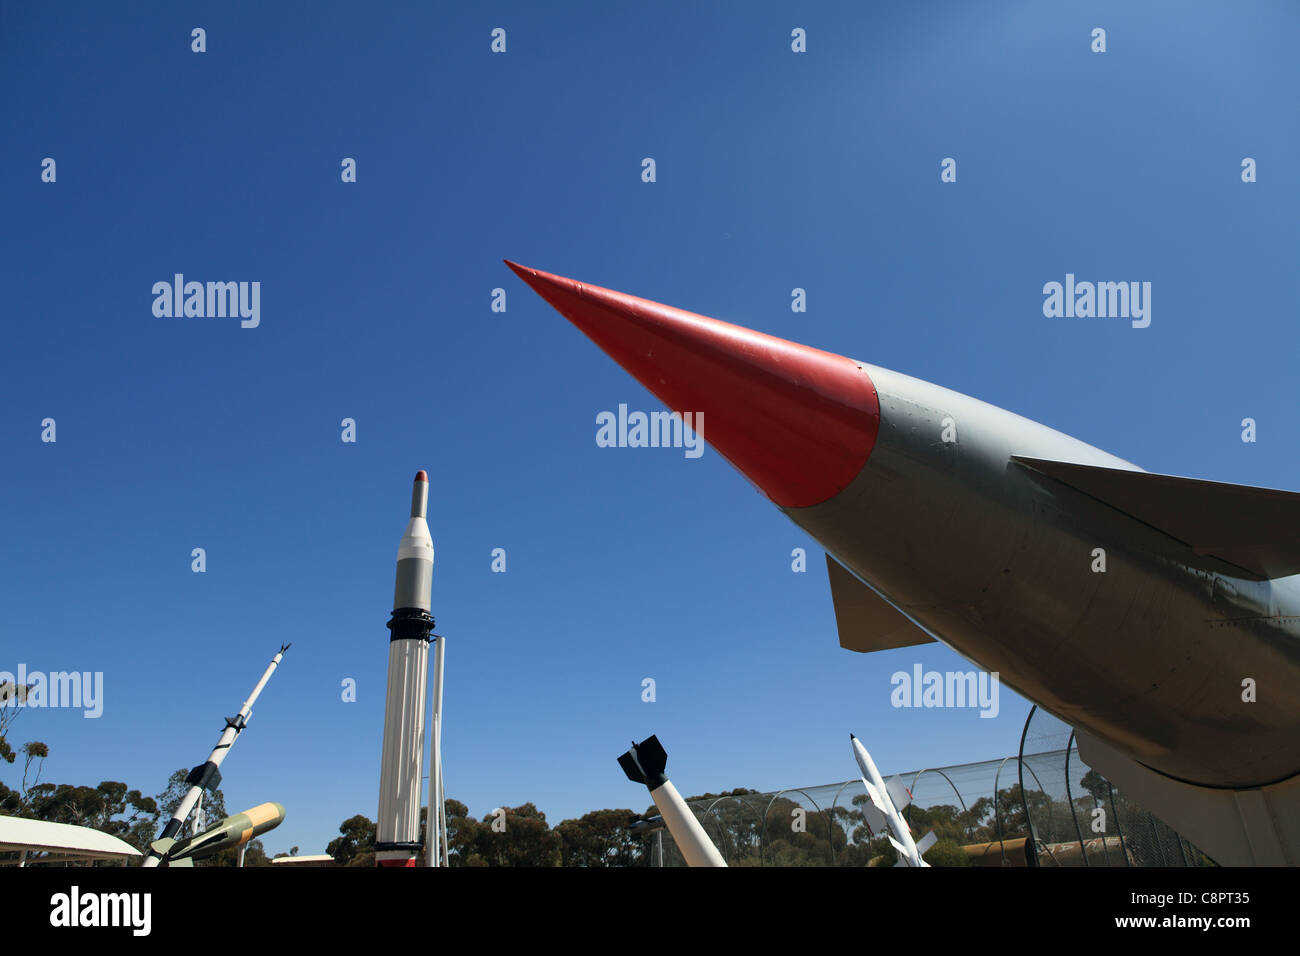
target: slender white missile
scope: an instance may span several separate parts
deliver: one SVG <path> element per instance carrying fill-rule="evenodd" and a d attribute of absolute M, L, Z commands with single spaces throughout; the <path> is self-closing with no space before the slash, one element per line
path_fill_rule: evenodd
<path fill-rule="evenodd" d="M 863 807 L 864 816 L 873 832 L 887 829 L 892 832 L 888 836 L 898 855 L 896 866 L 928 867 L 922 856 L 937 840 L 933 832 L 928 833 L 919 843 L 913 840 L 910 828 L 899 812 L 911 802 L 911 797 L 900 777 L 894 776 L 887 784 L 882 778 L 867 750 L 855 736 L 850 734 L 853 750 L 870 802 Z"/>
<path fill-rule="evenodd" d="M 238 737 L 246 726 L 254 704 L 291 644 L 285 644 L 279 650 L 235 717 L 226 718 L 226 726 L 216 746 L 205 763 L 193 768 L 185 780 L 191 786 L 159 836 L 159 841 L 169 840 L 174 841 L 178 836 L 187 818 L 205 789 L 214 790 L 219 786 L 221 779 L 219 768 Z M 143 867 L 158 867 L 162 856 L 153 847 L 142 863 Z"/>
<path fill-rule="evenodd" d="M 639 744 L 633 744 L 629 751 L 619 757 L 619 763 L 630 780 L 645 784 L 649 790 L 652 798 L 688 866 L 723 867 L 727 865 L 721 855 L 666 774 L 667 754 L 655 735 Z"/>
<path fill-rule="evenodd" d="M 426 519 L 429 487 L 426 471 L 420 470 L 414 478 L 410 518 L 398 550 L 393 611 L 387 626 L 391 632 L 375 855 L 376 866 L 414 866 L 421 847 L 419 821 L 421 797 L 429 639 L 435 621 L 430 613 L 434 551 Z"/>

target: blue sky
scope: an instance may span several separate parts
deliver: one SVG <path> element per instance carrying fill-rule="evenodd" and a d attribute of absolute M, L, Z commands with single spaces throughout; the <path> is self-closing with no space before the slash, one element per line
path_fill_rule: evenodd
<path fill-rule="evenodd" d="M 539 5 L 188 4 L 7 4 L 0 8 L 0 69 L 6 148 L 0 152 L 0 409 L 0 669 L 103 671 L 104 716 L 49 710 L 22 714 L 12 736 L 50 744 L 45 779 L 78 784 L 116 778 L 153 794 L 175 768 L 200 763 L 280 643 L 294 643 L 223 772 L 231 812 L 273 798 L 289 809 L 267 847 L 320 852 L 349 815 L 376 815 L 392 571 L 415 470 L 429 469 L 438 630 L 447 635 L 446 790 L 477 814 L 532 800 L 555 822 L 600 807 L 647 805 L 614 762 L 630 739 L 659 734 L 682 792 L 812 785 L 854 775 L 847 731 L 862 736 L 885 773 L 1012 754 L 1029 706 L 1004 690 L 1000 716 L 891 708 L 889 677 L 896 669 L 969 667 L 938 645 L 865 656 L 839 650 L 820 551 L 714 453 L 596 447 L 596 413 L 659 404 L 503 267 L 502 258 L 680 306 L 928 379 L 1039 420 L 1155 471 L 1294 489 L 1295 311 L 1298 8 L 1287 4 L 1060 3 Z M 1042 288 L 1065 277 L 1152 282 L 1152 324 L 1044 318 Z M 262 322 L 154 317 L 152 286 L 180 272 L 197 281 L 260 281 Z M 809 572 L 791 573 L 792 548 L 809 549 Z M 1240 441 L 1242 417 L 1258 420 L 1258 443 Z M 507 53 L 489 52 L 493 27 L 507 30 Z M 1107 29 L 1107 53 L 1090 52 L 1092 28 Z M 357 159 L 357 183 L 340 182 L 342 158 Z M 191 28 L 207 30 L 207 53 L 191 53 Z M 939 182 L 944 157 L 957 159 L 957 183 Z M 1241 182 L 1242 158 L 1258 161 L 1258 183 Z M 807 289 L 807 313 L 790 311 L 792 288 Z M 806 29 L 808 53 L 790 51 L 792 28 Z M 190 572 L 192 548 L 206 549 L 207 572 Z M 341 419 L 356 419 L 357 443 L 341 442 Z M 657 160 L 657 183 L 640 181 L 645 156 Z M 507 573 L 489 570 L 496 547 L 507 549 Z M 40 441 L 44 418 L 57 420 L 57 443 Z M 56 159 L 57 182 L 41 182 L 43 158 Z M 644 677 L 656 679 L 657 702 L 641 702 Z M 507 312 L 489 309 L 496 287 L 506 289 Z M 357 702 L 341 701 L 344 679 L 357 681 Z"/>

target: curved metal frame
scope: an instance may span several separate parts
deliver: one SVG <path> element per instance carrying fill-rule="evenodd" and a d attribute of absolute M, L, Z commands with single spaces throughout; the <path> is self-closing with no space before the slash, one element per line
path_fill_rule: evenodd
<path fill-rule="evenodd" d="M 712 816 L 717 823 L 719 835 L 724 834 L 720 819 L 713 815 L 715 807 L 724 800 L 733 800 L 750 810 L 757 817 L 757 810 L 746 801 L 742 800 L 742 795 L 717 796 L 703 813 L 707 816 Z M 764 821 L 758 818 L 759 856 L 760 867 L 763 864 L 763 853 L 765 842 Z"/>
<path fill-rule="evenodd" d="M 1130 859 L 1118 812 L 1115 803 L 1113 785 L 1107 780 L 1108 790 L 1111 803 L 1111 812 L 1114 820 L 1117 833 L 1119 835 L 1121 846 L 1122 858 L 1126 867 L 1132 865 Z"/>
<path fill-rule="evenodd" d="M 859 780 L 849 780 L 844 782 L 836 792 L 835 796 L 830 805 L 830 810 L 840 809 L 838 805 L 838 801 L 844 790 L 854 784 L 860 782 Z M 867 822 L 864 815 L 862 821 L 868 832 L 874 837 L 874 833 Z M 848 807 L 843 808 L 851 817 L 854 811 Z M 846 849 L 847 847 L 851 832 L 846 832 Z M 832 841 L 831 839 L 833 853 L 833 838 Z"/>
<path fill-rule="evenodd" d="M 1065 757 L 1065 781 L 1067 801 L 1078 839 L 1085 868 L 1090 867 L 1090 863 L 1087 856 L 1087 850 L 1075 811 L 1070 780 L 1070 757 L 1075 739 L 1075 731 L 1073 727 L 1067 742 Z M 1105 839 L 1103 835 L 1103 849 L 1105 845 Z"/>
<path fill-rule="evenodd" d="M 1005 838 L 1000 818 L 999 781 L 1003 766 L 1009 760 L 1015 759 L 1018 763 L 1018 772 L 1021 787 L 1022 807 L 1025 811 L 1027 825 L 1030 821 L 1023 782 L 1024 762 L 1019 755 L 1003 758 L 995 775 L 993 799 L 994 799 L 995 821 L 1003 862 L 1005 865 Z M 1040 791 L 1047 793 L 1032 767 L 1028 767 Z M 1035 846 L 1035 860 L 1037 856 L 1037 846 Z"/>
<path fill-rule="evenodd" d="M 1030 819 L 1023 779 L 1024 756 L 1025 742 L 1030 724 L 1038 709 L 1038 705 L 1034 704 L 1031 708 L 1024 723 L 1018 749 L 1017 761 L 1018 765 L 1017 777 L 1021 792 L 1022 806 L 1026 819 L 1026 824 L 1029 829 L 1029 840 L 1034 843 L 1035 865 L 1038 857 L 1038 850 L 1031 818 Z M 997 786 L 995 777 L 995 814 L 997 799 Z"/>
<path fill-rule="evenodd" d="M 958 799 L 965 817 L 969 812 L 960 791 L 944 771 L 938 768 L 928 768 L 918 772 L 913 776 L 910 791 L 914 797 L 916 788 L 916 781 L 926 773 L 936 773 L 943 777 L 953 790 Z M 971 837 L 971 828 L 968 820 L 966 827 L 966 836 L 969 841 Z M 904 814 L 905 821 L 911 826 L 912 820 L 906 818 L 906 814 Z M 914 802 L 909 804 L 908 809 L 915 806 Z"/>
<path fill-rule="evenodd" d="M 830 865 L 835 865 L 837 857 L 834 836 L 834 827 L 842 821 L 847 843 L 857 822 L 862 822 L 871 841 L 879 836 L 865 820 L 854 821 L 855 809 L 852 804 L 840 805 L 845 790 L 861 785 L 857 778 L 839 784 L 825 808 L 806 788 L 789 788 L 770 794 L 764 807 L 760 798 L 765 794 L 736 794 L 713 797 L 699 814 L 701 819 L 708 817 L 720 842 L 719 850 L 731 846 L 733 858 L 743 849 L 738 842 L 732 843 L 732 834 L 718 811 L 724 801 L 733 801 L 749 812 L 757 826 L 759 866 L 774 864 L 766 828 L 777 800 L 793 795 L 802 796 L 827 825 Z M 1041 866 L 1043 844 L 1038 843 L 1038 822 L 1043 822 L 1046 833 L 1055 836 L 1055 800 L 1043 785 L 1040 777 L 1025 753 L 1029 729 L 1040 708 L 1033 705 L 1022 728 L 1018 754 L 998 760 L 992 787 L 994 826 L 1002 865 L 1007 866 L 1005 800 L 1001 793 L 1001 776 L 1008 761 L 1016 760 L 1021 805 L 1033 851 L 1028 863 Z M 1064 749 L 1064 767 L 1066 803 L 1085 867 L 1091 867 L 1088 843 L 1078 814 L 1086 809 L 1076 804 L 1071 773 L 1082 763 L 1077 751 L 1077 732 L 1065 725 L 1070 730 Z M 973 840 L 977 828 L 983 829 L 982 820 L 973 820 L 963 792 L 943 768 L 931 767 L 910 774 L 910 789 L 914 795 L 921 779 L 932 773 L 941 776 L 957 798 L 961 810 L 965 839 Z M 1095 810 L 1104 808 L 1108 801 L 1124 867 L 1134 865 L 1112 783 L 1101 776 L 1098 781 L 1106 783 L 1108 797 L 1091 791 Z M 1045 800 L 1046 819 L 1035 818 L 1030 810 L 1025 779 L 1026 770 Z M 1157 818 L 1145 810 L 1154 835 L 1152 860 L 1161 866 L 1169 855 L 1160 856 L 1155 849 L 1163 847 Z M 1192 866 L 1195 849 L 1174 830 L 1183 865 Z M 1103 833 L 1102 848 L 1105 866 L 1111 866 L 1109 825 Z M 1060 749 L 1035 755 L 1052 761 L 1054 775 Z M 831 796 L 833 784 L 815 788 L 823 797 Z M 903 816 L 911 826 L 915 821 L 916 810 L 909 815 L 905 808 Z M 1048 862 L 1058 862 L 1049 854 Z M 990 767 L 993 761 L 980 763 Z M 1046 734 L 1044 740 L 1056 735 Z M 908 806 L 922 806 L 913 802 Z"/>
<path fill-rule="evenodd" d="M 790 788 L 775 793 L 769 801 L 764 814 L 762 826 L 765 835 L 766 821 L 772 806 L 782 795 L 789 793 L 800 793 L 812 804 L 817 813 L 821 814 L 828 824 L 828 843 L 830 847 L 831 865 L 834 866 L 834 849 L 833 832 L 831 828 L 833 821 L 827 818 L 823 810 L 807 792 L 800 788 Z"/>

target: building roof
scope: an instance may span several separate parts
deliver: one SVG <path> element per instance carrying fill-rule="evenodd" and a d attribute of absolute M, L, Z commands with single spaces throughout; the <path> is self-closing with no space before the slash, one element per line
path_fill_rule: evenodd
<path fill-rule="evenodd" d="M 274 858 L 269 861 L 271 865 L 330 865 L 334 863 L 334 858 L 326 853 L 321 855 L 299 856 L 287 856 Z"/>
<path fill-rule="evenodd" d="M 123 840 L 90 828 L 0 815 L 0 852 L 22 852 L 47 854 L 28 862 L 66 862 L 75 860 L 118 859 L 142 856 L 139 851 Z"/>

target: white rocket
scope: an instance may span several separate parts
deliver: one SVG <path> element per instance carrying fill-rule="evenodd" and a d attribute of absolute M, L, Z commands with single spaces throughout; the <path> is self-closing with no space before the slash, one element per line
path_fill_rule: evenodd
<path fill-rule="evenodd" d="M 688 866 L 693 867 L 723 867 L 727 865 L 716 847 L 666 774 L 667 754 L 655 735 L 638 744 L 634 743 L 628 751 L 617 759 L 630 780 L 646 785 L 655 804 Z"/>
<path fill-rule="evenodd" d="M 861 808 L 870 829 L 875 833 L 886 828 L 893 833 L 887 834 L 898 855 L 896 866 L 928 867 L 922 856 L 937 840 L 935 834 L 930 832 L 918 842 L 914 841 L 909 827 L 899 811 L 911 803 L 911 795 L 897 774 L 886 783 L 882 778 L 867 750 L 852 733 L 850 737 L 854 752 L 870 802 Z"/>
<path fill-rule="evenodd" d="M 429 484 L 426 472 L 421 469 L 414 481 L 409 522 L 399 545 L 393 611 L 387 626 L 391 631 L 375 857 L 377 866 L 413 867 L 421 849 L 419 819 L 421 800 L 425 705 L 428 680 L 428 647 L 434 620 L 430 613 L 434 551 L 426 519 Z"/>

